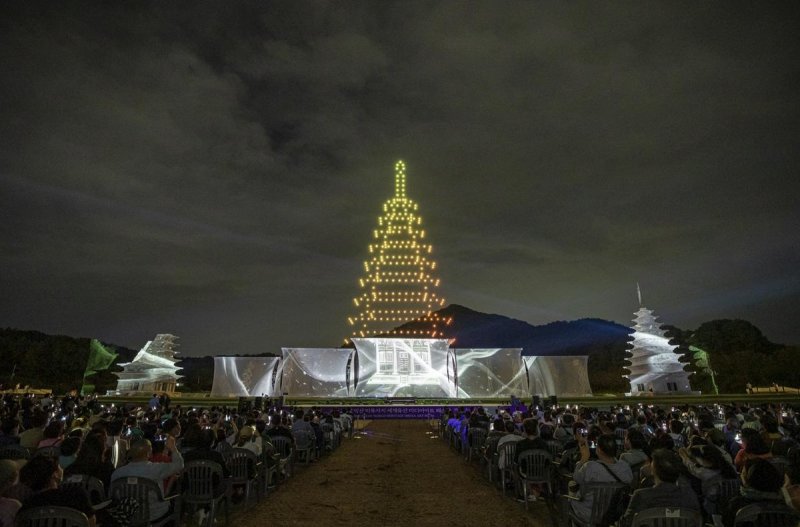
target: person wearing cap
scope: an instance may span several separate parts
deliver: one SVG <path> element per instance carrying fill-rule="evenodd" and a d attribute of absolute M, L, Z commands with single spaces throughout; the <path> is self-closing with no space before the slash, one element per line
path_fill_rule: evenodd
<path fill-rule="evenodd" d="M 17 483 L 19 475 L 19 464 L 14 460 L 4 459 L 0 461 L 0 525 L 6 526 L 10 526 L 14 525 L 14 519 L 21 506 L 21 502 L 15 499 L 4 497 L 6 491 Z"/>
<path fill-rule="evenodd" d="M 256 456 L 260 456 L 262 452 L 262 444 L 259 436 L 255 432 L 255 428 L 252 426 L 243 426 L 240 430 L 236 442 L 234 446 L 238 448 L 243 448 L 252 451 Z"/>

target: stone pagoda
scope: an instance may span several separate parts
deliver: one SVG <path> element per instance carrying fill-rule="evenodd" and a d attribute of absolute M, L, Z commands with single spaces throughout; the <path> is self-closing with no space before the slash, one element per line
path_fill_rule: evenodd
<path fill-rule="evenodd" d="M 681 393 L 691 393 L 689 374 L 684 371 L 684 366 L 680 361 L 680 355 L 675 352 L 677 346 L 670 343 L 652 310 L 642 306 L 641 293 L 637 283 L 640 308 L 635 314 L 632 347 L 629 351 L 630 357 L 625 360 L 629 365 L 625 367 L 630 373 L 624 376 L 630 383 L 630 395 L 639 395 Z"/>

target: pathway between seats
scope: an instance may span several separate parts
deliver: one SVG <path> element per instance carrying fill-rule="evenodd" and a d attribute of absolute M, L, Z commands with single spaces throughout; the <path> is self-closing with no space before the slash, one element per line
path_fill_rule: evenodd
<path fill-rule="evenodd" d="M 478 471 L 474 462 L 470 465 L 448 448 L 442 439 L 431 439 L 429 424 L 425 421 L 380 421 L 371 421 L 362 437 L 344 440 L 340 448 L 317 462 L 297 468 L 295 475 L 255 506 L 245 511 L 235 511 L 232 516 L 232 526 L 253 522 L 257 525 L 324 527 L 328 525 L 369 526 L 531 526 L 552 527 L 552 521 L 545 503 L 530 504 L 530 512 L 525 512 L 524 505 L 502 495 Z"/>

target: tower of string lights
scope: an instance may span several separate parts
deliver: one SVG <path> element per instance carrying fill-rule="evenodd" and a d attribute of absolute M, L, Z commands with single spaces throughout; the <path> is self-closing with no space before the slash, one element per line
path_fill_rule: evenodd
<path fill-rule="evenodd" d="M 432 250 L 431 244 L 426 242 L 421 218 L 418 214 L 418 205 L 406 196 L 406 174 L 404 161 L 398 161 L 395 165 L 394 196 L 385 202 L 376 228 L 373 233 L 373 242 L 368 245 L 369 259 L 364 262 L 364 275 L 359 280 L 360 294 L 353 300 L 357 313 L 347 319 L 352 329 L 351 337 L 371 337 L 379 335 L 401 338 L 436 338 L 442 336 L 442 326 L 447 323 L 434 312 L 444 305 L 445 300 L 437 294 L 440 280 L 435 276 L 436 263 L 430 257 Z M 417 321 L 413 329 L 397 328 L 410 321 Z"/>

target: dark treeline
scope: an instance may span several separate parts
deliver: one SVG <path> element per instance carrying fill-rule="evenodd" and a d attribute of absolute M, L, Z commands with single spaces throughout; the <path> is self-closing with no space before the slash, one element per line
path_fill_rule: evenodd
<path fill-rule="evenodd" d="M 758 328 L 743 320 L 714 320 L 703 324 L 694 330 L 685 330 L 672 326 L 663 326 L 682 358 L 694 389 L 713 394 L 711 370 L 720 393 L 743 393 L 748 382 L 758 387 L 777 385 L 800 388 L 800 347 L 776 344 L 769 341 Z M 13 387 L 50 388 L 58 393 L 80 388 L 89 352 L 89 339 L 49 335 L 39 332 L 0 328 L 0 383 L 4 388 Z M 533 349 L 559 342 L 569 344 L 564 354 L 588 356 L 589 379 L 595 393 L 620 393 L 628 391 L 629 385 L 623 376 L 631 338 L 628 329 L 610 322 L 586 319 L 580 321 L 552 323 L 546 326 L 530 326 L 532 336 L 527 337 L 531 343 L 539 342 Z M 178 374 L 182 375 L 180 392 L 206 392 L 212 389 L 214 362 L 213 357 L 183 357 L 178 363 Z M 123 369 L 117 364 L 131 361 L 137 351 L 105 343 L 108 349 L 120 355 L 110 368 L 91 377 L 99 394 L 115 388 L 117 377 L 112 373 Z M 482 338 L 499 339 L 505 334 L 502 317 L 485 315 L 491 318 L 492 331 L 497 336 L 482 334 Z M 465 336 L 459 339 L 456 335 L 456 347 L 480 347 Z M 696 361 L 694 349 L 701 349 L 708 353 L 708 364 Z M 480 326 L 480 313 L 471 312 L 470 327 Z M 523 347 L 518 344 L 499 342 L 498 347 Z M 518 321 L 512 321 L 517 335 L 521 335 Z M 548 354 L 561 354 L 557 350 Z"/>

